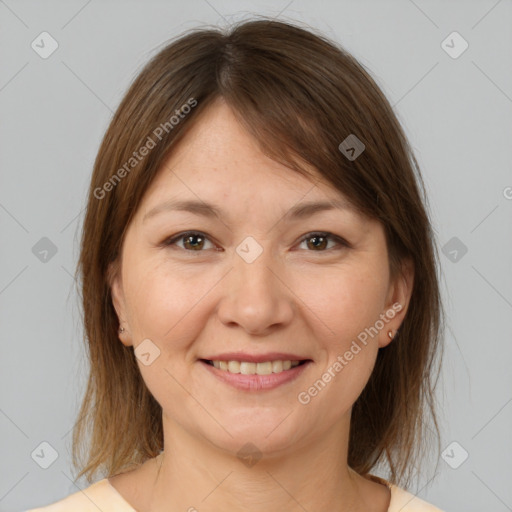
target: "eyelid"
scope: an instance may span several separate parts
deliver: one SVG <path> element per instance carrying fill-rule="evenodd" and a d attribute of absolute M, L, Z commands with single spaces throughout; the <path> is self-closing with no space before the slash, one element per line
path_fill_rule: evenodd
<path fill-rule="evenodd" d="M 176 243 L 180 241 L 187 236 L 192 235 L 199 235 L 210 242 L 210 243 L 214 243 L 210 236 L 206 235 L 205 233 L 200 231 L 189 230 L 177 234 L 167 238 L 159 245 L 165 247 L 176 245 Z M 196 253 L 205 252 L 204 250 L 199 251 L 195 251 L 178 248 L 185 252 L 193 253 L 196 252 Z M 220 249 L 213 249 L 217 251 Z"/>
<path fill-rule="evenodd" d="M 340 246 L 350 247 L 350 244 L 343 238 L 330 232 L 324 231 L 312 231 L 303 236 L 298 243 L 301 243 L 306 240 L 315 236 L 326 238 L 329 240 L 335 241 Z M 331 249 L 324 251 L 308 251 L 311 252 L 328 252 L 333 249 Z"/>
<path fill-rule="evenodd" d="M 351 244 L 341 237 L 330 232 L 324 231 L 312 231 L 307 233 L 299 240 L 298 244 L 300 245 L 306 240 L 315 236 L 326 238 L 337 243 L 339 247 L 337 248 L 332 248 L 321 251 L 306 251 L 309 252 L 328 253 L 339 248 L 352 248 Z M 171 236 L 163 241 L 159 246 L 167 247 L 175 245 L 180 240 L 188 235 L 199 235 L 212 243 L 214 243 L 210 236 L 201 231 L 188 230 Z M 195 251 L 178 248 L 185 252 L 194 253 L 198 253 L 205 252 L 205 250 L 201 250 Z M 221 249 L 216 248 L 215 251 L 220 251 Z"/>

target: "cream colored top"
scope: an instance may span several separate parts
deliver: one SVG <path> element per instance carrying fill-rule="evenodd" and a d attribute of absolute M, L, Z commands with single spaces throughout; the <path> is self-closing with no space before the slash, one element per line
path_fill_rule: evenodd
<path fill-rule="evenodd" d="M 85 489 L 72 494 L 52 504 L 38 508 L 25 511 L 28 512 L 98 512 L 99 509 L 103 512 L 137 512 L 105 478 L 91 485 Z M 381 478 L 371 475 L 365 475 L 372 479 L 388 486 L 391 493 L 390 505 L 387 512 L 444 512 L 433 505 L 426 502 L 401 488 L 394 485 Z"/>

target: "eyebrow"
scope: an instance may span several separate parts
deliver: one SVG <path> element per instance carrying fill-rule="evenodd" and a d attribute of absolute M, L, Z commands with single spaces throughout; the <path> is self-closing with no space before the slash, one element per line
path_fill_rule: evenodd
<path fill-rule="evenodd" d="M 183 211 L 208 218 L 212 218 L 216 217 L 220 219 L 223 215 L 223 211 L 217 206 L 202 201 L 192 200 L 169 200 L 151 209 L 143 218 L 143 222 L 163 212 L 176 211 Z M 342 211 L 347 210 L 353 211 L 353 207 L 346 201 L 341 199 L 334 199 L 330 201 L 318 201 L 301 203 L 289 209 L 282 218 L 289 220 L 304 218 L 323 211 L 338 210 Z"/>

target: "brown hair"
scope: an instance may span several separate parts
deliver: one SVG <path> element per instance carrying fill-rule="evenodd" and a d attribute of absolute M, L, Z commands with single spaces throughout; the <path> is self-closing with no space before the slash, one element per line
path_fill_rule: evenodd
<path fill-rule="evenodd" d="M 391 106 L 368 72 L 341 47 L 309 29 L 265 18 L 239 23 L 225 32 L 215 27 L 194 30 L 170 42 L 149 61 L 135 79 L 115 113 L 97 154 L 90 186 L 78 268 L 90 370 L 87 388 L 73 434 L 73 463 L 90 482 L 100 468 L 109 477 L 158 455 L 163 448 L 162 408 L 144 385 L 132 348 L 124 346 L 118 339 L 118 319 L 111 300 L 109 265 L 118 261 L 125 232 L 152 180 L 175 145 L 215 99 L 222 97 L 247 129 L 256 137 L 266 155 L 308 177 L 304 162 L 312 166 L 328 182 L 347 197 L 360 212 L 381 222 L 385 230 L 392 278 L 398 276 L 406 258 L 413 262 L 414 284 L 408 310 L 397 334 L 389 346 L 379 349 L 374 371 L 352 409 L 348 465 L 362 475 L 384 462 L 389 465 L 389 480 L 398 485 L 408 482 L 418 458 L 426 454 L 428 432 L 435 434 L 439 449 L 439 430 L 436 418 L 434 391 L 439 373 L 443 312 L 438 282 L 438 255 L 427 211 L 427 201 L 419 167 Z M 365 150 L 353 161 L 341 154 L 339 144 L 352 133 L 365 144 Z M 143 159 L 132 156 L 150 140 L 155 143 Z M 181 117 L 177 123 L 168 121 L 175 115 Z M 195 102 L 195 107 L 184 110 L 183 106 Z"/>

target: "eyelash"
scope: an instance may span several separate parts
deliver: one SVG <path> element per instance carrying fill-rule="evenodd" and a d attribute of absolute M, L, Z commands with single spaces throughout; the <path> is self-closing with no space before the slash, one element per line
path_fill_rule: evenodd
<path fill-rule="evenodd" d="M 340 237 L 328 232 L 310 232 L 303 237 L 299 242 L 300 244 L 309 239 L 315 237 L 326 238 L 329 240 L 334 241 L 341 247 L 349 248 L 350 244 Z M 183 232 L 166 239 L 161 245 L 166 247 L 174 245 L 179 241 L 188 236 L 197 235 L 211 242 L 208 236 L 199 231 L 186 231 L 188 232 Z M 197 253 L 204 252 L 206 249 L 194 251 L 179 247 L 181 250 L 191 253 Z M 307 251 L 310 252 L 328 252 L 333 250 L 333 248 L 319 251 Z"/>

